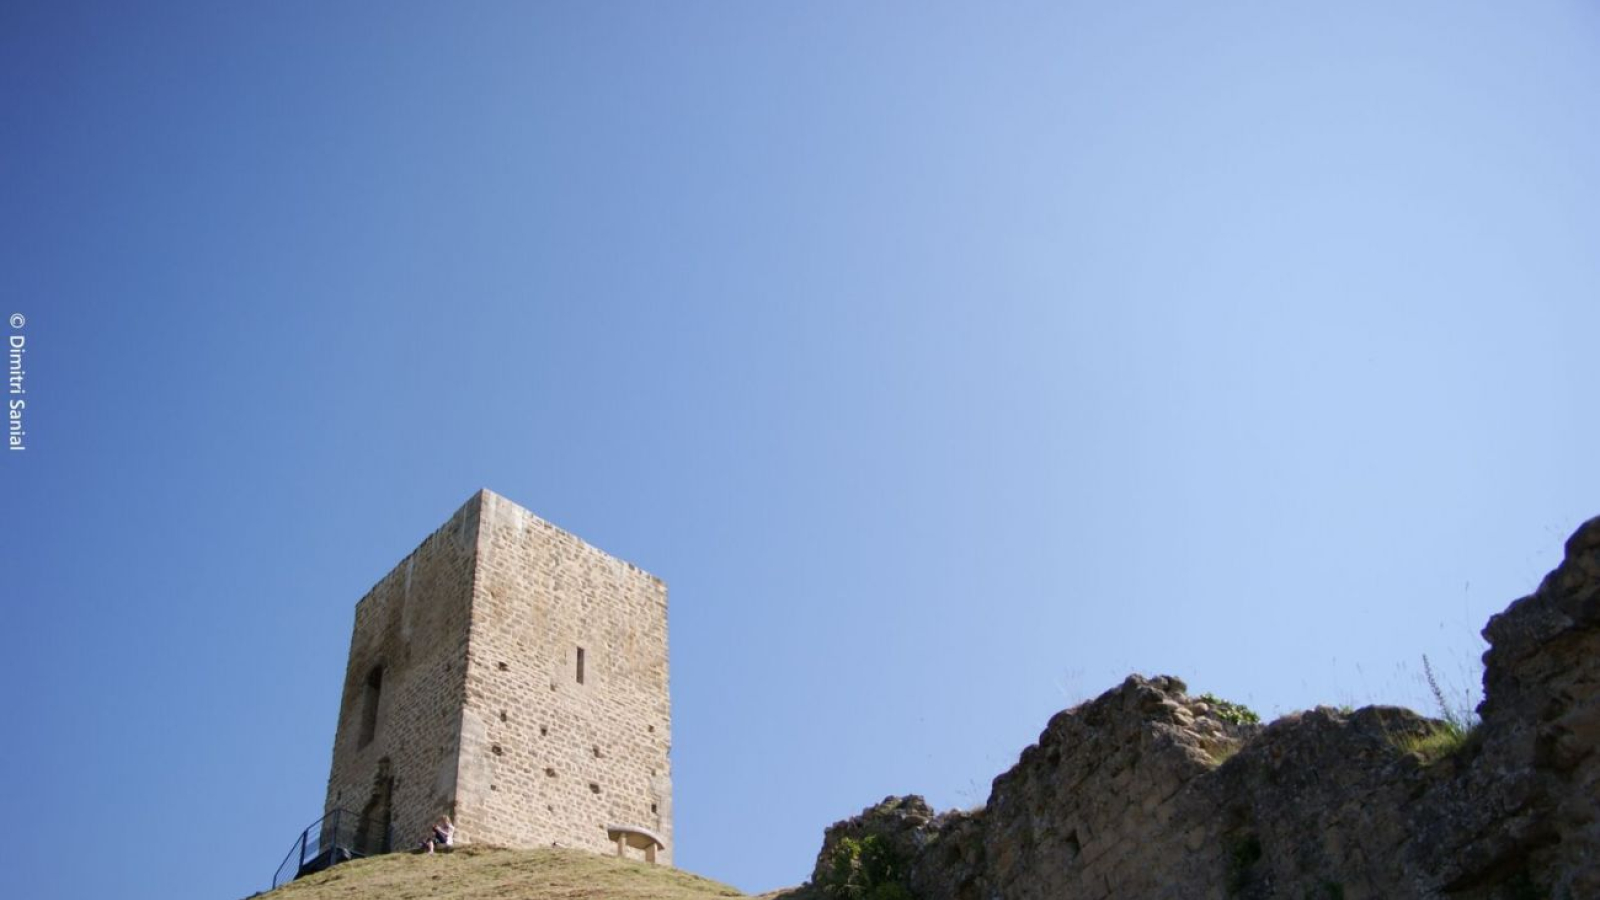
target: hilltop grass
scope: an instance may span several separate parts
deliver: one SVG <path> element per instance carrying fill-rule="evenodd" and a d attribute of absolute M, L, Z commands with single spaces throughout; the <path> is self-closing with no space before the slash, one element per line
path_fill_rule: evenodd
<path fill-rule="evenodd" d="M 747 896 L 735 888 L 676 869 L 569 849 L 514 850 L 469 846 L 448 854 L 429 855 L 401 853 L 347 862 L 257 896 L 261 900 L 707 900 Z M 784 891 L 764 896 L 777 900 L 794 896 Z"/>

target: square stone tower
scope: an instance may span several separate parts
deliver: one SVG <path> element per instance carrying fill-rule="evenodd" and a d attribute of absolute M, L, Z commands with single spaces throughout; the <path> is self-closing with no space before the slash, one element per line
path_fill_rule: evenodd
<path fill-rule="evenodd" d="M 397 850 L 420 843 L 439 814 L 453 816 L 459 841 L 525 848 L 558 846 L 617 852 L 619 827 L 659 837 L 658 861 L 671 863 L 672 833 L 666 586 L 660 579 L 603 552 L 486 489 L 471 499 L 357 603 L 327 793 L 327 808 L 354 811 L 378 834 L 387 822 Z M 629 846 L 641 847 L 638 833 L 628 834 Z"/>

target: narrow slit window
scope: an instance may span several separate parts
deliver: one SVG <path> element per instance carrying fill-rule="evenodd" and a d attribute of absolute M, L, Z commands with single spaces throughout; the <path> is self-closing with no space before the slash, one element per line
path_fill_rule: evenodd
<path fill-rule="evenodd" d="M 582 685 L 585 681 L 586 650 L 578 646 L 576 654 L 576 682 Z"/>
<path fill-rule="evenodd" d="M 378 711 L 381 693 L 383 670 L 379 665 L 369 673 L 364 688 L 361 716 L 362 714 L 358 747 L 364 747 L 372 741 L 376 734 Z"/>

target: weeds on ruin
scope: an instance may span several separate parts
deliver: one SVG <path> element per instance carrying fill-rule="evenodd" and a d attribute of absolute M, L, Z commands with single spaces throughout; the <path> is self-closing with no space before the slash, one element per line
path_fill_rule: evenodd
<path fill-rule="evenodd" d="M 820 885 L 825 896 L 842 900 L 913 900 L 913 896 L 904 884 L 904 865 L 890 846 L 879 835 L 869 835 L 859 840 L 847 837 L 840 839 L 833 849 L 827 873 Z"/>
<path fill-rule="evenodd" d="M 1206 703 L 1217 717 L 1234 725 L 1252 725 L 1261 723 L 1259 715 L 1247 706 L 1218 698 L 1214 694 L 1206 693 L 1197 698 L 1202 702 Z"/>
<path fill-rule="evenodd" d="M 1242 748 L 1242 742 L 1230 740 L 1212 743 L 1205 745 L 1204 750 L 1215 765 L 1220 766 L 1239 753 Z"/>
<path fill-rule="evenodd" d="M 1473 744 L 1479 736 L 1481 721 L 1476 712 L 1466 702 L 1454 703 L 1441 686 L 1427 655 L 1422 655 L 1424 678 L 1433 697 L 1439 714 L 1436 726 L 1428 734 L 1402 736 L 1396 744 L 1404 752 L 1417 754 L 1425 763 L 1432 763 L 1450 756 Z"/>
<path fill-rule="evenodd" d="M 1406 735 L 1397 740 L 1396 745 L 1403 752 L 1417 755 L 1424 764 L 1430 764 L 1448 757 L 1461 749 L 1466 744 L 1466 735 L 1447 727 L 1442 727 L 1424 735 Z"/>
<path fill-rule="evenodd" d="M 1442 756 L 1455 752 L 1472 740 L 1482 722 L 1475 710 L 1465 701 L 1458 704 L 1451 702 L 1440 685 L 1427 654 L 1422 655 L 1425 678 L 1445 726 L 1438 734 L 1443 736 L 1436 741 Z"/>

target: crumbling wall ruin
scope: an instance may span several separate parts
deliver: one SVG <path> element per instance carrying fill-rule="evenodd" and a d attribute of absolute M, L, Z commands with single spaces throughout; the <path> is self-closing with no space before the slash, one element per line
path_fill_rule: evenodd
<path fill-rule="evenodd" d="M 1600 898 L 1600 518 L 1584 523 L 1566 544 L 1565 560 L 1539 587 L 1488 622 L 1481 723 L 1466 742 L 1433 756 L 1414 749 L 1444 725 L 1397 707 L 1371 707 L 1351 712 L 1323 708 L 1284 717 L 1264 727 L 1239 724 L 1172 677 L 1132 678 L 1093 701 L 1057 714 L 1012 769 L 996 778 L 985 809 L 936 815 L 920 797 L 891 798 L 827 829 L 813 881 L 824 883 L 844 838 L 878 840 L 898 862 L 898 880 L 925 900 L 1031 900 L 1035 898 L 1224 898 L 1512 900 Z"/>

